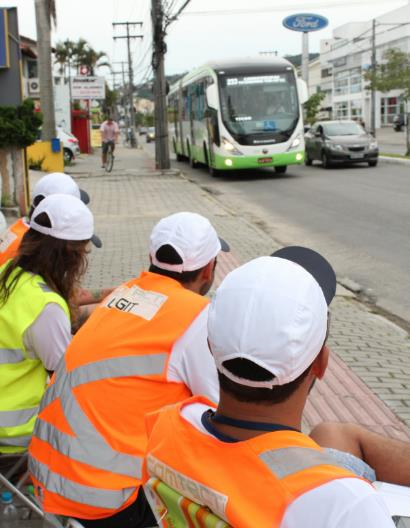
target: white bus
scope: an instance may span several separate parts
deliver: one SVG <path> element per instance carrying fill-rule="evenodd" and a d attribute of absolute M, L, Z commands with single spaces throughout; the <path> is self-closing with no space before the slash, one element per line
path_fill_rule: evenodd
<path fill-rule="evenodd" d="M 288 165 L 304 163 L 303 114 L 302 105 L 307 99 L 306 83 L 297 77 L 294 66 L 285 59 L 258 57 L 209 63 L 188 74 L 171 87 L 168 97 L 168 112 L 170 123 L 170 139 L 178 160 L 188 159 L 193 167 L 200 163 L 207 165 L 214 176 L 219 170 L 239 169 L 253 169 L 261 167 L 274 167 L 276 172 L 285 173 Z"/>

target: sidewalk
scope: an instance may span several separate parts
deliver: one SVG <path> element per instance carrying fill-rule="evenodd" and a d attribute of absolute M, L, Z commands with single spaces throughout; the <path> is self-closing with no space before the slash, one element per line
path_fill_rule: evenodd
<path fill-rule="evenodd" d="M 139 274 L 140 270 L 148 266 L 148 237 L 154 223 L 162 217 L 177 211 L 190 210 L 207 216 L 215 226 L 219 234 L 231 244 L 231 253 L 220 257 L 217 269 L 217 285 L 226 273 L 237 265 L 258 256 L 270 254 L 280 246 L 255 224 L 243 219 L 240 211 L 230 210 L 223 203 L 175 171 L 162 174 L 154 170 L 154 162 L 144 151 L 119 148 L 113 173 L 107 175 L 101 170 L 99 156 L 89 156 L 67 170 L 91 196 L 91 205 L 96 221 L 96 232 L 103 240 L 103 249 L 92 251 L 86 285 L 93 288 L 114 285 Z M 410 431 L 404 424 L 410 425 L 410 343 L 407 333 L 383 318 L 372 313 L 370 309 L 355 300 L 354 296 L 342 287 L 338 287 L 337 297 L 332 304 L 332 321 L 330 344 L 333 354 L 325 381 L 317 383 L 306 409 L 304 427 L 308 429 L 324 420 L 353 421 L 398 438 L 410 439 Z"/>
<path fill-rule="evenodd" d="M 406 151 L 406 130 L 399 132 L 394 131 L 393 126 L 385 127 L 376 130 L 376 136 L 379 146 L 379 151 L 384 154 L 394 154 L 405 155 Z"/>

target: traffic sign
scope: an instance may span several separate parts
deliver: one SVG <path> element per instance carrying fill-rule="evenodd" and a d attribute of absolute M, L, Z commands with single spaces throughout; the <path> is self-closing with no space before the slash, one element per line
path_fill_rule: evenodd
<path fill-rule="evenodd" d="M 305 33 L 320 30 L 326 27 L 329 23 L 327 18 L 323 16 L 315 14 L 305 13 L 301 13 L 286 17 L 282 22 L 284 27 L 291 30 Z"/>
<path fill-rule="evenodd" d="M 96 77 L 78 76 L 73 78 L 72 79 L 72 99 L 105 99 L 105 77 Z"/>

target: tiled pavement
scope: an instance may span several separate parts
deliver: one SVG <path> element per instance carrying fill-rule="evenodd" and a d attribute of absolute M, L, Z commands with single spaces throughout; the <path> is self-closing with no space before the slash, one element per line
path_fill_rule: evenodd
<path fill-rule="evenodd" d="M 113 285 L 138 274 L 141 269 L 147 266 L 147 244 L 149 233 L 154 223 L 163 216 L 181 210 L 195 211 L 207 216 L 215 226 L 219 234 L 231 244 L 231 253 L 220 258 L 216 284 L 233 267 L 259 255 L 269 254 L 278 247 L 277 243 L 257 226 L 244 219 L 239 211 L 229 210 L 218 199 L 175 172 L 160 174 L 153 170 L 153 162 L 143 150 L 118 149 L 115 169 L 109 176 L 98 168 L 98 158 L 94 156 L 81 160 L 70 172 L 91 195 L 91 207 L 96 217 L 96 232 L 103 238 L 104 248 L 93 251 L 86 283 L 92 287 Z M 305 425 L 307 429 L 323 420 L 331 419 L 361 423 L 381 432 L 400 438 L 410 438 L 410 431 L 404 424 L 410 425 L 410 341 L 406 332 L 374 313 L 343 288 L 339 288 L 338 295 L 332 304 L 332 324 L 329 343 L 334 354 L 324 381 L 316 384 L 305 412 Z"/>

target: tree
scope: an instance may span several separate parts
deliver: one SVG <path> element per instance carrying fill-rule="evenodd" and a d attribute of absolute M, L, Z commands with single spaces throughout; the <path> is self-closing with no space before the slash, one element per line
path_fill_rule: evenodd
<path fill-rule="evenodd" d="M 369 82 L 368 89 L 374 89 L 383 92 L 387 92 L 391 90 L 402 90 L 402 98 L 407 103 L 410 99 L 410 54 L 397 49 L 391 48 L 386 51 L 383 57 L 383 63 L 377 64 L 375 68 L 370 70 L 365 73 L 364 78 Z M 409 114 L 407 114 L 407 150 L 406 155 L 410 155 L 410 131 Z"/>
<path fill-rule="evenodd" d="M 55 0 L 35 0 L 36 25 L 37 33 L 38 61 L 38 66 L 40 90 L 40 102 L 44 120 L 42 130 L 42 139 L 49 142 L 56 134 L 54 102 L 53 83 L 51 53 L 51 27 L 52 23 L 56 26 L 56 7 Z"/>
<path fill-rule="evenodd" d="M 91 47 L 88 43 L 80 39 L 78 47 L 76 51 L 76 56 L 77 66 L 86 65 L 89 69 L 91 76 L 95 75 L 95 70 L 101 67 L 105 67 L 112 68 L 108 60 L 101 60 L 103 59 L 107 59 L 106 53 L 102 52 L 98 52 Z"/>
<path fill-rule="evenodd" d="M 68 39 L 63 42 L 60 42 L 56 44 L 54 55 L 55 63 L 59 65 L 59 73 L 65 77 L 67 73 L 67 68 L 70 69 L 72 63 L 75 55 L 76 43 Z"/>
<path fill-rule="evenodd" d="M 326 94 L 323 92 L 317 92 L 310 96 L 310 98 L 304 103 L 304 107 L 306 114 L 305 121 L 312 125 L 316 121 L 316 117 L 320 109 L 321 104 Z"/>

